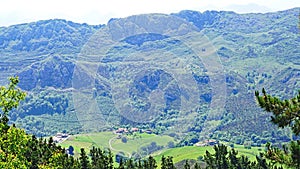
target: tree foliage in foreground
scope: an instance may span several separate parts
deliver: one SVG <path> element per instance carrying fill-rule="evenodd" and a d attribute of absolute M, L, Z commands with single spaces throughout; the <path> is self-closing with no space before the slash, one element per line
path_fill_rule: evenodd
<path fill-rule="evenodd" d="M 281 100 L 266 93 L 265 88 L 262 91 L 262 96 L 260 96 L 258 91 L 254 92 L 257 99 L 259 106 L 268 112 L 272 113 L 271 121 L 275 124 L 282 128 L 286 127 L 290 127 L 295 135 L 300 135 L 300 90 L 297 96 L 288 100 Z M 295 141 L 291 141 L 289 146 L 283 146 L 283 149 L 278 149 L 280 148 L 273 147 L 269 144 L 267 144 L 267 151 L 265 155 L 268 159 L 272 160 L 275 163 L 285 164 L 292 168 L 300 168 L 300 140 Z"/>
<path fill-rule="evenodd" d="M 10 82 L 8 87 L 2 86 L 0 88 L 0 107 L 2 111 L 2 113 L 0 117 L 0 122 L 7 124 L 8 120 L 8 114 L 13 108 L 17 108 L 20 102 L 21 101 L 25 99 L 26 93 L 17 88 L 17 83 L 18 85 L 19 81 L 18 77 L 11 77 L 9 78 Z"/>
<path fill-rule="evenodd" d="M 279 127 L 283 128 L 289 126 L 296 135 L 300 135 L 300 90 L 297 96 L 288 100 L 281 100 L 277 97 L 274 97 L 266 93 L 265 89 L 263 89 L 262 92 L 263 96 L 260 96 L 258 91 L 255 92 L 256 97 L 260 107 L 269 112 L 273 112 L 273 116 L 271 116 L 271 121 Z"/>
<path fill-rule="evenodd" d="M 33 169 L 40 168 L 70 168 L 70 166 L 76 168 L 77 163 L 72 156 L 70 158 L 60 146 L 56 146 L 52 139 L 47 140 L 43 139 L 38 139 L 34 136 L 30 136 L 23 130 L 15 127 L 14 125 L 10 126 L 7 121 L 9 121 L 8 116 L 9 111 L 18 106 L 20 102 L 25 99 L 25 92 L 21 91 L 17 86 L 18 82 L 19 82 L 18 77 L 11 77 L 8 87 L 0 86 L 0 107 L 2 111 L 0 119 L 0 168 L 29 168 Z"/>
<path fill-rule="evenodd" d="M 282 169 L 282 167 L 280 167 L 274 166 L 268 163 L 265 159 L 260 156 L 256 156 L 256 161 L 250 161 L 247 157 L 243 155 L 239 155 L 237 151 L 234 149 L 232 149 L 228 151 L 227 146 L 221 144 L 219 145 L 215 145 L 214 147 L 215 153 L 213 154 L 209 153 L 211 152 L 206 151 L 206 156 L 205 154 L 204 159 L 206 163 L 206 169 Z"/>

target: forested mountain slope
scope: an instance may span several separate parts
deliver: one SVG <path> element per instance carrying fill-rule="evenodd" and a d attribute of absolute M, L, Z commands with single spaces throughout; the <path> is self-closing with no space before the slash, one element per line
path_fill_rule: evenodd
<path fill-rule="evenodd" d="M 170 134 L 179 132 L 183 135 L 189 132 L 191 136 L 186 136 L 187 144 L 195 137 L 202 138 L 212 137 L 239 143 L 250 141 L 257 143 L 280 140 L 285 141 L 291 139 L 289 130 L 279 130 L 269 122 L 269 115 L 257 107 L 254 98 L 254 91 L 264 87 L 270 89 L 269 93 L 280 91 L 272 94 L 288 98 L 295 95 L 300 85 L 300 64 L 299 7 L 289 10 L 263 14 L 240 14 L 224 11 L 207 11 L 203 13 L 188 10 L 173 14 L 148 14 L 110 20 L 107 25 L 94 26 L 55 19 L 0 28 L 0 84 L 4 85 L 9 76 L 16 75 L 20 77 L 20 87 L 29 93 L 24 104 L 10 115 L 11 120 L 28 131 L 40 135 L 50 135 L 54 133 L 64 131 L 72 133 L 107 130 L 113 127 L 124 126 L 151 128 L 156 132 Z M 137 116 L 143 119 L 136 119 Z"/>

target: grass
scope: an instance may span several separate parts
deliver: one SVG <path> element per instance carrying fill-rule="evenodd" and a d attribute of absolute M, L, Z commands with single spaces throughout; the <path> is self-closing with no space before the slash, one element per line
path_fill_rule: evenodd
<path fill-rule="evenodd" d="M 113 154 L 117 154 L 121 151 L 130 156 L 132 152 L 136 152 L 140 147 L 148 145 L 155 141 L 157 145 L 166 146 L 171 141 L 175 142 L 173 138 L 169 136 L 163 135 L 162 136 L 153 134 L 140 133 L 136 133 L 132 135 L 127 135 L 127 143 L 122 143 L 121 139 L 117 139 L 117 135 L 112 132 L 100 132 L 98 133 L 94 133 L 73 135 L 64 142 L 59 144 L 63 147 L 68 148 L 71 144 L 74 148 L 75 154 L 75 158 L 79 157 L 81 147 L 85 149 L 87 153 L 92 146 L 99 147 L 103 149 L 109 147 L 109 141 L 113 138 L 112 144 L 112 148 L 115 150 L 112 150 Z M 162 156 L 173 156 L 173 162 L 177 163 L 186 159 L 192 159 L 196 160 L 200 157 L 203 158 L 206 152 L 214 153 L 214 150 L 212 146 L 199 147 L 193 146 L 187 146 L 183 147 L 179 147 L 167 149 L 163 149 L 152 154 L 157 163 L 159 169 L 161 165 L 161 160 Z M 247 149 L 242 145 L 234 144 L 234 149 L 238 151 L 239 155 L 244 155 L 248 157 L 250 161 L 255 161 L 257 155 L 264 150 L 264 147 L 251 147 L 251 149 Z M 228 145 L 228 150 L 232 149 L 229 147 L 230 143 L 228 142 L 220 142 L 223 144 Z M 115 161 L 115 166 L 119 166 L 118 165 Z"/>
<path fill-rule="evenodd" d="M 207 150 L 211 153 L 214 153 L 214 150 L 212 146 L 199 147 L 193 146 L 187 146 L 185 147 L 180 147 L 169 149 L 159 152 L 157 152 L 153 154 L 152 155 L 157 162 L 158 166 L 159 167 L 160 167 L 161 161 L 162 156 L 172 156 L 173 158 L 173 162 L 176 163 L 186 159 L 193 159 L 197 160 L 201 155 L 203 158 Z M 234 144 L 234 149 L 238 151 L 239 155 L 244 155 L 248 157 L 250 161 L 255 161 L 256 159 L 256 155 L 260 155 L 258 154 L 265 148 L 261 147 L 251 147 L 251 149 L 247 149 L 242 145 L 240 145 Z M 223 142 L 222 143 L 222 144 L 229 145 L 229 143 Z M 228 147 L 228 151 L 232 148 Z"/>
<path fill-rule="evenodd" d="M 264 147 L 251 147 L 251 149 L 248 149 L 243 146 L 245 145 L 242 145 L 234 144 L 234 149 L 238 151 L 239 155 L 244 155 L 248 157 L 250 161 L 254 161 L 256 160 L 256 156 L 260 154 L 260 153 L 264 151 Z M 224 143 L 222 144 L 228 145 L 231 143 L 222 142 Z M 231 149 L 229 146 L 228 150 Z"/>
<path fill-rule="evenodd" d="M 176 163 L 181 161 L 185 159 L 193 159 L 198 160 L 196 159 L 200 156 L 204 156 L 204 155 L 206 151 L 213 152 L 213 147 L 199 147 L 191 146 L 187 146 L 185 147 L 180 147 L 169 149 L 163 151 L 158 154 L 153 154 L 154 158 L 157 162 L 157 163 L 160 167 L 162 155 L 163 156 L 167 157 L 168 156 L 172 156 L 173 158 L 173 162 Z"/>
<path fill-rule="evenodd" d="M 75 157 L 79 157 L 80 148 L 85 148 L 87 152 L 94 146 L 102 148 L 102 149 L 110 147 L 109 142 L 111 140 L 112 153 L 116 154 L 120 152 L 124 152 L 127 156 L 131 156 L 132 152 L 136 152 L 142 147 L 150 144 L 155 141 L 157 145 L 166 147 L 169 141 L 175 142 L 173 138 L 169 136 L 164 135 L 160 135 L 141 133 L 135 133 L 131 135 L 125 135 L 121 136 L 127 138 L 127 142 L 123 143 L 121 139 L 116 137 L 118 136 L 112 132 L 101 132 L 97 133 L 81 134 L 70 136 L 70 138 L 59 145 L 68 148 L 71 144 L 74 148 L 75 152 Z M 206 151 L 209 151 L 211 153 L 215 153 L 212 146 L 201 147 L 191 146 L 187 146 L 185 147 L 179 147 L 168 149 L 163 149 L 152 154 L 157 162 L 158 166 L 160 166 L 162 156 L 173 156 L 173 162 L 176 163 L 181 161 L 185 159 L 193 159 L 197 160 L 200 156 L 204 156 Z M 256 157 L 259 153 L 263 151 L 264 147 L 251 147 L 251 149 L 247 149 L 242 145 L 234 144 L 234 148 L 239 152 L 239 155 L 244 155 L 248 157 L 251 161 L 255 161 Z M 227 142 L 222 142 L 222 144 L 229 145 L 231 144 Z M 228 145 L 228 151 L 230 148 Z"/>
<path fill-rule="evenodd" d="M 80 152 L 81 147 L 82 148 L 86 148 L 84 149 L 88 150 L 94 146 L 102 148 L 106 148 L 110 146 L 109 145 L 108 143 L 111 138 L 116 137 L 114 136 L 116 135 L 111 132 L 100 132 L 98 133 L 81 134 L 75 135 L 70 136 L 70 138 L 62 143 L 59 144 L 63 147 L 68 147 L 71 145 L 74 147 L 75 155 L 76 158 Z"/>
<path fill-rule="evenodd" d="M 123 136 L 127 138 L 127 142 L 125 143 L 122 142 L 121 139 L 117 139 L 117 135 L 112 132 L 98 132 L 100 133 L 80 134 L 71 136 L 69 139 L 59 144 L 63 147 L 64 147 L 68 148 L 71 144 L 74 148 L 75 152 L 75 158 L 80 153 L 80 149 L 84 147 L 87 151 L 88 150 L 94 146 L 102 148 L 110 148 L 109 141 L 112 139 L 111 143 L 112 151 L 115 154 L 119 152 L 124 152 L 128 155 L 131 155 L 132 152 L 136 152 L 143 146 L 145 146 L 151 144 L 152 142 L 156 142 L 156 144 L 161 146 L 165 146 L 171 141 L 175 142 L 174 141 L 172 137 L 164 135 L 160 136 L 160 135 L 141 133 L 136 133 L 132 135 L 125 135 Z"/>
<path fill-rule="evenodd" d="M 122 150 L 128 153 L 132 153 L 133 151 L 137 152 L 141 147 L 151 144 L 152 142 L 156 142 L 157 145 L 163 146 L 167 146 L 168 142 L 173 141 L 174 143 L 174 139 L 172 137 L 164 135 L 163 136 L 152 134 L 147 134 L 143 133 L 141 134 L 137 134 L 134 136 L 128 136 L 127 139 L 128 140 L 127 143 L 124 143 L 120 140 L 122 139 L 116 139 L 112 144 L 113 149 Z"/>

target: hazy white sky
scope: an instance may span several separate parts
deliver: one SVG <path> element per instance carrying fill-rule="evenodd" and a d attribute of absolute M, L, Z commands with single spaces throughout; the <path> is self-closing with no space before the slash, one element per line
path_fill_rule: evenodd
<path fill-rule="evenodd" d="M 15 24 L 30 22 L 39 20 L 52 19 L 57 18 L 70 20 L 75 22 L 93 24 L 105 24 L 111 18 L 117 18 L 124 17 L 136 14 L 147 13 L 172 13 L 187 9 L 200 11 L 202 12 L 206 10 L 231 10 L 239 13 L 258 12 L 266 12 L 283 10 L 295 7 L 300 7 L 300 0 L 106 0 L 30 0 L 0 0 L 0 26 L 7 26 Z"/>

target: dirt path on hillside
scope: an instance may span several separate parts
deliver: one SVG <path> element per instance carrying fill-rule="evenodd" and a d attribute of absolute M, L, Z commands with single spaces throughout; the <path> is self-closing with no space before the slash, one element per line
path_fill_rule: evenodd
<path fill-rule="evenodd" d="M 118 136 L 114 137 L 109 140 L 109 148 L 113 151 L 119 152 L 123 152 L 128 155 L 129 158 L 131 158 L 131 153 L 127 152 L 123 150 L 119 150 L 112 147 L 112 142 L 116 139 L 117 139 Z"/>

